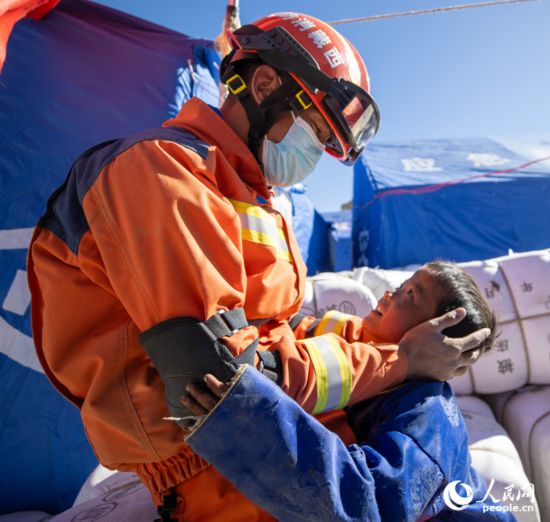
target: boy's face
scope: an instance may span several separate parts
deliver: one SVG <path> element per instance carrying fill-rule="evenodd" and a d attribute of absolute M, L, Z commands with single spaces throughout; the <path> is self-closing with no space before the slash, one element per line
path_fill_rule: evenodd
<path fill-rule="evenodd" d="M 387 291 L 378 302 L 376 309 L 371 311 L 365 319 L 365 324 L 376 342 L 390 342 L 395 343 L 399 342 L 406 332 L 415 326 L 435 317 L 438 306 L 443 296 L 443 290 L 438 282 L 437 277 L 426 269 L 420 268 L 394 292 Z"/>

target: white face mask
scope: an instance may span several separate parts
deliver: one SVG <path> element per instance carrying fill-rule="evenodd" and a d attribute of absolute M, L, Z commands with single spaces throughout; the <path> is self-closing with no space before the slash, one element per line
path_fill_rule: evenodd
<path fill-rule="evenodd" d="M 269 185 L 284 187 L 299 183 L 311 173 L 320 159 L 324 150 L 324 145 L 320 142 L 311 126 L 301 117 L 296 118 L 291 112 L 294 121 L 284 137 L 278 144 L 265 137 L 263 143 L 262 157 L 263 171 Z"/>

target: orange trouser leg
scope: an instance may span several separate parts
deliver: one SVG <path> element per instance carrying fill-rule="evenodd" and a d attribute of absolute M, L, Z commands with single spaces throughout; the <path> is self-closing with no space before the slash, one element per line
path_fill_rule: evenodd
<path fill-rule="evenodd" d="M 175 493 L 179 497 L 178 502 L 179 520 L 187 522 L 261 522 L 274 521 L 275 519 L 255 505 L 241 493 L 217 471 L 213 467 L 209 467 L 190 479 L 186 480 L 175 488 Z"/>

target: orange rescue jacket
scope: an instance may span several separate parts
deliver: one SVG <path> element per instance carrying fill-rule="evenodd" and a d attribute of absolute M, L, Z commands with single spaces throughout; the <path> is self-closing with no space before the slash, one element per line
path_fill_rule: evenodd
<path fill-rule="evenodd" d="M 266 517 L 184 444 L 181 430 L 173 422 L 162 419 L 168 415 L 162 381 L 138 341 L 139 333 L 170 317 L 186 316 L 205 319 L 219 311 L 243 307 L 249 320 L 264 320 L 262 327 L 249 326 L 226 340 L 227 347 L 237 355 L 258 336 L 261 350 L 279 350 L 283 366 L 283 389 L 309 412 L 318 413 L 362 400 L 403 381 L 406 373 L 406 358 L 392 346 L 371 345 L 360 318 L 330 313 L 315 327 L 314 336 L 305 340 L 306 331 L 315 319 L 308 316 L 292 331 L 288 321 L 300 308 L 303 299 L 306 270 L 290 226 L 270 205 L 270 193 L 256 159 L 216 110 L 193 98 L 163 127 L 95 147 L 77 159 L 64 185 L 53 195 L 37 227 L 29 250 L 28 275 L 32 298 L 32 328 L 38 355 L 47 375 L 62 394 L 80 408 L 87 435 L 100 462 L 109 468 L 137 472 L 159 504 L 165 493 L 177 487 L 185 520 L 260 520 Z"/>

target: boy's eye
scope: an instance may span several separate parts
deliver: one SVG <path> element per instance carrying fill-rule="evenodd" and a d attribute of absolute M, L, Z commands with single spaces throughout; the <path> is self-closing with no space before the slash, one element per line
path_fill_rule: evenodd
<path fill-rule="evenodd" d="M 409 289 L 407 293 L 409 297 L 410 297 L 413 302 L 414 300 L 414 293 L 412 289 Z"/>

